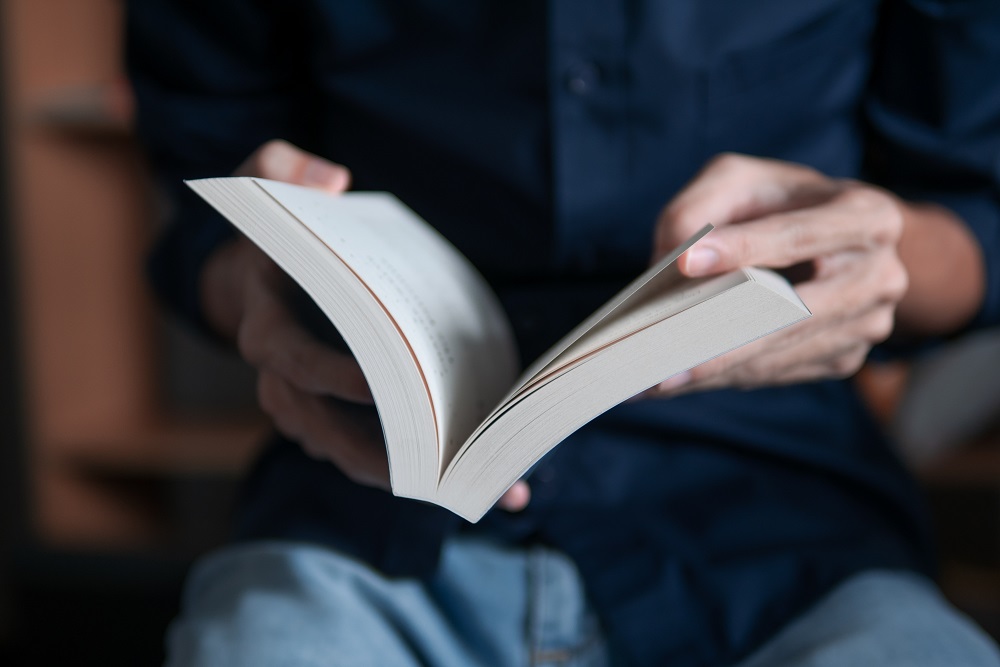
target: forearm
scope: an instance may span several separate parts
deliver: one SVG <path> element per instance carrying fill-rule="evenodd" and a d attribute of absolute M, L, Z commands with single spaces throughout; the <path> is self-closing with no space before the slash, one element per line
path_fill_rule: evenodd
<path fill-rule="evenodd" d="M 900 257 L 909 274 L 909 286 L 896 311 L 896 332 L 908 336 L 932 336 L 952 333 L 968 323 L 981 307 L 985 292 L 985 271 L 983 254 L 972 234 L 956 215 L 944 208 L 933 204 L 903 203 L 903 231 L 898 247 Z"/>

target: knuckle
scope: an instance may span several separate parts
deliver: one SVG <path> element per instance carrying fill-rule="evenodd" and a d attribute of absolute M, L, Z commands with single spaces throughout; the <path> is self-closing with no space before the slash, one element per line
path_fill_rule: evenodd
<path fill-rule="evenodd" d="M 257 367 L 263 365 L 265 354 L 263 346 L 261 344 L 261 338 L 257 333 L 252 320 L 246 319 L 240 324 L 237 332 L 236 341 L 237 350 L 242 358 L 251 365 Z"/>
<path fill-rule="evenodd" d="M 895 325 L 893 309 L 888 308 L 880 308 L 870 317 L 869 332 L 868 339 L 874 343 L 881 342 L 887 339 L 891 334 Z"/>
<path fill-rule="evenodd" d="M 288 142 L 280 139 L 272 139 L 261 146 L 255 154 L 252 160 L 254 171 L 262 177 L 267 178 L 275 178 L 282 176 L 280 167 L 293 147 Z"/>
<path fill-rule="evenodd" d="M 788 169 L 806 178 L 806 180 L 811 181 L 817 184 L 823 184 L 829 187 L 833 184 L 831 180 L 827 175 L 815 168 L 804 164 L 792 162 L 783 162 L 782 164 Z"/>
<path fill-rule="evenodd" d="M 904 219 L 902 210 L 892 198 L 885 196 L 882 205 L 878 211 L 880 223 L 876 229 L 876 240 L 883 244 L 895 246 L 902 236 L 904 223 Z"/>
<path fill-rule="evenodd" d="M 867 356 L 867 347 L 862 348 L 849 351 L 839 356 L 832 361 L 831 366 L 832 375 L 836 378 L 841 379 L 845 379 L 850 377 L 857 373 L 861 368 Z"/>
<path fill-rule="evenodd" d="M 714 156 L 709 162 L 705 171 L 739 171 L 744 169 L 750 165 L 755 159 L 743 154 L 732 152 L 723 152 Z"/>
<path fill-rule="evenodd" d="M 688 383 L 693 384 L 706 381 L 714 375 L 718 375 L 723 371 L 723 367 L 717 366 L 721 359 L 717 359 L 705 363 L 699 366 L 694 367 L 687 371 L 690 375 Z"/>
<path fill-rule="evenodd" d="M 867 211 L 874 210 L 881 206 L 884 196 L 871 188 L 858 184 L 848 184 L 836 197 L 839 202 L 845 206 L 862 211 Z"/>
<path fill-rule="evenodd" d="M 787 242 L 783 244 L 797 258 L 801 256 L 803 249 L 813 248 L 817 244 L 817 240 L 821 233 L 820 229 L 817 225 L 796 221 L 795 223 L 787 225 L 784 229 L 788 237 Z"/>
<path fill-rule="evenodd" d="M 667 252 L 674 249 L 703 223 L 699 208 L 688 203 L 677 201 L 666 206 L 661 212 L 658 218 L 654 235 L 655 248 L 659 252 Z"/>
<path fill-rule="evenodd" d="M 850 184 L 841 191 L 837 197 L 839 203 L 870 221 L 866 226 L 871 239 L 879 244 L 895 244 L 902 234 L 903 220 L 902 210 L 895 198 L 883 190 L 865 184 Z"/>
<path fill-rule="evenodd" d="M 844 379 L 850 377 L 855 370 L 853 364 L 853 360 L 846 357 L 840 357 L 831 363 L 831 374 L 833 378 L 840 379 Z"/>
<path fill-rule="evenodd" d="M 810 261 L 806 266 L 806 270 L 811 269 L 811 273 L 808 274 L 810 279 L 819 279 L 834 274 L 837 270 L 839 263 L 836 256 L 831 254 L 821 254 Z"/>
<path fill-rule="evenodd" d="M 883 287 L 889 300 L 895 303 L 902 299 L 909 287 L 909 276 L 907 271 L 901 260 L 894 255 L 893 260 L 890 264 L 883 281 Z"/>

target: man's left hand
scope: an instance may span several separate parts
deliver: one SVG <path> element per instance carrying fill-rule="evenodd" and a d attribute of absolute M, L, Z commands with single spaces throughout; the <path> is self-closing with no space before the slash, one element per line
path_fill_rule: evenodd
<path fill-rule="evenodd" d="M 749 388 L 851 376 L 861 367 L 872 345 L 886 339 L 893 330 L 896 307 L 908 289 L 908 275 L 897 249 L 903 230 L 907 204 L 886 191 L 860 182 L 830 178 L 808 167 L 782 162 L 728 154 L 715 158 L 664 210 L 657 225 L 654 257 L 659 258 L 709 221 L 718 228 L 678 260 L 681 272 L 688 276 L 708 276 L 747 266 L 767 267 L 802 277 L 795 287 L 814 317 L 681 374 L 648 391 L 646 396 L 669 395 L 696 390 L 732 387 Z"/>

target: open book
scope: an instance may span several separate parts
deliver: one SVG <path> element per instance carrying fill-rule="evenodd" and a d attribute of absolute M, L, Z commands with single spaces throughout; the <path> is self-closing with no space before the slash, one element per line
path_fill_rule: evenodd
<path fill-rule="evenodd" d="M 809 312 L 785 280 L 771 271 L 749 268 L 710 278 L 685 279 L 673 262 L 712 228 L 705 228 L 635 280 L 521 373 L 510 325 L 492 290 L 467 260 L 437 232 L 388 193 L 362 193 L 333 196 L 311 189 L 251 177 L 197 180 L 188 183 L 297 281 L 337 327 L 368 380 L 382 422 L 394 494 L 438 503 L 471 521 L 477 521 L 519 477 L 560 441 L 603 412 L 667 378 L 809 316 Z"/>

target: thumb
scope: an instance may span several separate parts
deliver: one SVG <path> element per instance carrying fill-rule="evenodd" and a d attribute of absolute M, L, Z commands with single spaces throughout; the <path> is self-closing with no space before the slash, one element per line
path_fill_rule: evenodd
<path fill-rule="evenodd" d="M 713 159 L 662 211 L 657 222 L 654 240 L 654 261 L 675 248 L 707 223 L 720 227 L 769 215 L 814 205 L 831 198 L 842 186 L 808 167 L 780 161 L 733 154 L 724 154 Z M 718 243 L 719 234 L 714 234 L 679 259 L 679 267 L 686 273 L 690 263 L 710 264 L 709 250 Z"/>
<path fill-rule="evenodd" d="M 263 144 L 242 163 L 234 173 L 238 176 L 250 176 L 285 182 L 319 189 L 336 194 L 343 192 L 349 188 L 351 177 L 350 171 L 345 167 L 303 150 L 284 140 L 274 139 Z"/>

